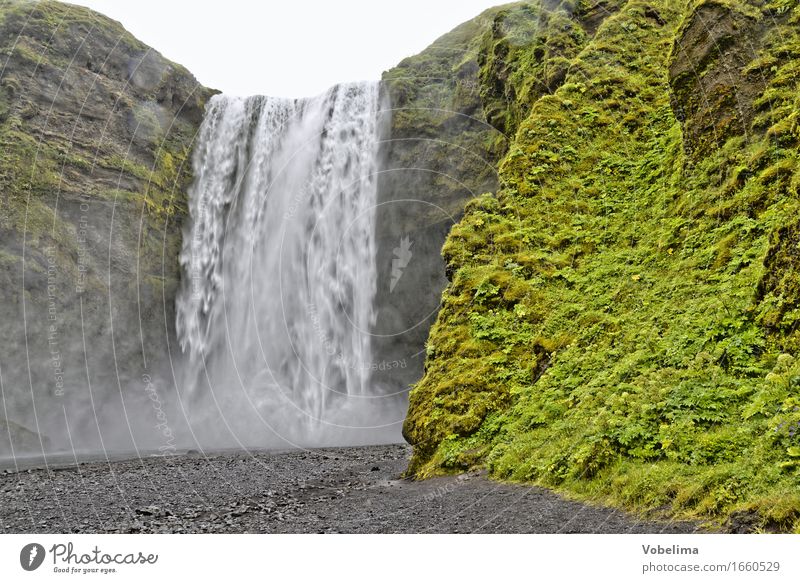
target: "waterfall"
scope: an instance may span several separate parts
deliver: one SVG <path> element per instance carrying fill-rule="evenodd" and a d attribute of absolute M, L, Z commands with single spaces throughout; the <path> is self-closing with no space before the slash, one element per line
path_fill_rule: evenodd
<path fill-rule="evenodd" d="M 178 341 L 185 357 L 180 382 L 180 403 L 198 442 L 213 446 L 335 445 L 393 439 L 398 427 L 382 422 L 381 398 L 370 388 L 371 355 L 370 330 L 374 322 L 374 299 L 377 285 L 375 228 L 378 155 L 382 126 L 378 83 L 355 83 L 336 86 L 320 97 L 298 100 L 257 97 L 242 98 L 217 95 L 211 99 L 198 137 L 193 162 L 195 181 L 189 193 L 189 222 L 180 259 L 184 278 L 176 303 Z"/>

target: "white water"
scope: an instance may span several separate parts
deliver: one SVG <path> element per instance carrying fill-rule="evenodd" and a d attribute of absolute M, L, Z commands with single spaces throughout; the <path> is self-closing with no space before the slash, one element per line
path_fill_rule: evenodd
<path fill-rule="evenodd" d="M 370 333 L 377 279 L 375 229 L 378 152 L 381 131 L 378 83 L 341 84 L 318 98 L 303 100 L 215 96 L 209 103 L 194 155 L 195 182 L 189 194 L 190 222 L 181 257 L 184 283 L 177 300 L 177 333 L 186 361 L 181 377 L 180 401 L 198 443 L 208 446 L 332 445 L 397 440 L 399 428 L 369 385 L 371 362 Z"/>

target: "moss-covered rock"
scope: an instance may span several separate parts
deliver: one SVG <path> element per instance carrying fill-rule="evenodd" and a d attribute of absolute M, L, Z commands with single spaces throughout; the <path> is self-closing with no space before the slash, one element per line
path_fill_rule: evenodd
<path fill-rule="evenodd" d="M 452 230 L 442 251 L 452 277 L 428 341 L 424 378 L 413 388 L 404 432 L 415 447 L 409 473 L 419 477 L 481 465 L 500 478 L 537 482 L 628 507 L 724 521 L 732 512 L 756 512 L 757 525 L 797 530 L 800 517 L 796 369 L 796 217 L 798 212 L 797 67 L 800 62 L 797 3 L 781 1 L 672 2 L 630 0 L 602 21 L 567 67 L 567 74 L 555 90 L 537 94 L 500 164 L 500 189 L 470 203 L 462 220 Z M 526 108 L 511 108 L 508 120 L 525 114 Z M 536 60 L 524 63 L 538 77 Z"/>
<path fill-rule="evenodd" d="M 378 271 L 377 318 L 373 330 L 375 369 L 372 383 L 385 392 L 404 398 L 409 385 L 422 377 L 425 338 L 438 310 L 441 291 L 446 285 L 445 270 L 440 251 L 449 230 L 462 214 L 465 203 L 479 193 L 497 189 L 497 164 L 509 140 L 486 121 L 481 100 L 478 58 L 483 36 L 489 29 L 498 9 L 492 9 L 443 36 L 421 53 L 405 60 L 383 75 L 384 96 L 391 123 L 383 150 L 383 167 L 378 186 Z M 408 246 L 408 262 L 400 267 L 404 245 Z"/>
<path fill-rule="evenodd" d="M 447 284 L 447 268 L 439 253 L 447 234 L 462 214 L 466 204 L 485 192 L 495 191 L 499 187 L 497 166 L 514 137 L 518 125 L 538 97 L 556 90 L 565 79 L 567 68 L 606 17 L 619 8 L 619 0 L 591 4 L 567 0 L 544 3 L 518 2 L 490 9 L 437 40 L 423 52 L 404 61 L 383 75 L 386 100 L 391 113 L 391 126 L 383 154 L 385 158 L 379 186 L 378 229 L 378 315 L 373 329 L 376 366 L 386 367 L 375 372 L 373 382 L 388 392 L 402 394 L 423 375 L 424 341 L 438 312 L 441 292 Z M 410 245 L 410 259 L 397 279 L 394 267 L 403 242 Z"/>
<path fill-rule="evenodd" d="M 765 22 L 763 14 L 745 2 L 731 4 L 721 1 L 710 0 L 700 3 L 685 21 L 676 35 L 669 65 L 669 72 L 676 116 L 683 124 L 684 141 L 689 155 L 700 156 L 721 145 L 730 137 L 749 133 L 754 115 L 754 101 L 763 91 L 769 75 L 764 70 L 765 64 L 755 64 L 766 37 L 774 33 L 774 28 Z"/>
<path fill-rule="evenodd" d="M 606 17 L 619 9 L 622 2 L 618 0 L 597 3 L 579 2 L 575 0 L 562 0 L 551 2 L 528 2 L 501 8 L 495 12 L 490 29 L 483 34 L 478 60 L 480 67 L 480 90 L 484 111 L 489 122 L 506 136 L 513 136 L 535 101 L 542 96 L 553 92 L 563 84 L 572 63 Z"/>

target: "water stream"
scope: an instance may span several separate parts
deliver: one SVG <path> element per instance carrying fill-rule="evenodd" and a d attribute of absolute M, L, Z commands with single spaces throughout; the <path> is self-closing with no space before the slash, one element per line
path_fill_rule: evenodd
<path fill-rule="evenodd" d="M 374 300 L 377 286 L 375 221 L 378 157 L 382 128 L 379 85 L 373 82 L 338 85 L 320 97 L 298 100 L 257 97 L 242 98 L 217 95 L 210 101 L 194 153 L 195 182 L 189 194 L 190 219 L 181 256 L 183 283 L 177 299 L 177 335 L 186 360 L 180 374 L 180 404 L 200 445 L 217 446 L 339 445 L 397 440 L 398 427 L 379 394 L 370 387 L 371 351 L 370 329 L 374 322 Z"/>

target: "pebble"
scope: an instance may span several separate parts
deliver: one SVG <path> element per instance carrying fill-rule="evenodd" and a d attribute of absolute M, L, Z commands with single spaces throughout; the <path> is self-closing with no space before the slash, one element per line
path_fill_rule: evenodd
<path fill-rule="evenodd" d="M 149 460 L 144 469 L 140 460 L 118 461 L 110 469 L 107 463 L 85 463 L 78 471 L 69 468 L 49 475 L 40 468 L 9 476 L 9 470 L 0 475 L 0 488 L 3 492 L 0 508 L 0 532 L 14 533 L 83 532 L 155 533 L 200 532 L 240 533 L 375 532 L 557 532 L 569 523 L 571 532 L 625 533 L 640 532 L 677 533 L 695 531 L 694 523 L 642 523 L 620 512 L 564 500 L 544 489 L 492 482 L 482 475 L 472 474 L 466 479 L 448 477 L 427 481 L 402 480 L 411 448 L 401 445 L 325 450 L 311 455 L 302 452 L 237 454 L 204 452 L 207 457 L 176 456 Z"/>

